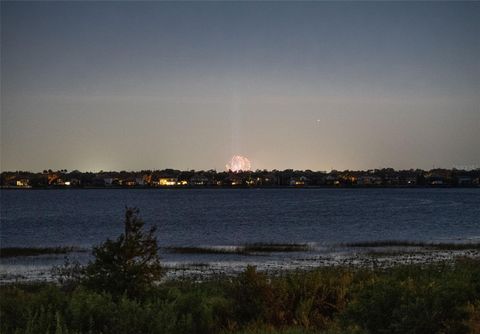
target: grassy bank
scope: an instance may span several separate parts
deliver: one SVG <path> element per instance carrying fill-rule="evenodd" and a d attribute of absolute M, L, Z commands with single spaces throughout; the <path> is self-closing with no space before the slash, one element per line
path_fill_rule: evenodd
<path fill-rule="evenodd" d="M 385 269 L 348 268 L 342 267 L 324 268 L 308 271 L 285 272 L 279 275 L 271 276 L 258 272 L 252 266 L 236 278 L 217 277 L 203 282 L 187 280 L 165 282 L 153 287 L 144 295 L 133 298 L 94 290 L 81 284 L 55 285 L 51 284 L 5 285 L 0 287 L 1 296 L 0 301 L 1 333 L 240 333 L 281 333 L 286 334 L 309 333 L 480 333 L 480 260 L 459 259 L 455 262 L 424 265 L 406 265 Z"/>

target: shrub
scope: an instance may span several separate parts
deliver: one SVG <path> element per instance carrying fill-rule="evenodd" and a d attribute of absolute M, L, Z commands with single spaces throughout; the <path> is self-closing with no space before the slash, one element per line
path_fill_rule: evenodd
<path fill-rule="evenodd" d="M 467 276 L 448 267 L 432 265 L 430 269 L 420 268 L 414 273 L 414 267 L 395 269 L 385 274 L 380 275 L 360 286 L 359 290 L 343 315 L 345 322 L 350 325 L 354 324 L 373 334 L 390 333 L 453 333 L 457 334 L 468 333 L 468 327 L 466 323 L 469 317 L 467 310 L 468 303 L 478 299 L 472 277 Z"/>
<path fill-rule="evenodd" d="M 245 323 L 266 320 L 270 318 L 271 311 L 275 309 L 274 302 L 274 295 L 272 287 L 266 275 L 257 271 L 255 267 L 249 265 L 246 270 L 235 280 L 232 289 L 232 295 L 234 302 L 234 310 L 238 323 Z"/>
<path fill-rule="evenodd" d="M 138 216 L 139 210 L 135 208 L 127 208 L 125 215 L 125 232 L 113 241 L 109 239 L 99 246 L 93 248 L 94 261 L 89 263 L 85 269 L 84 274 L 84 284 L 88 287 L 94 290 L 108 292 L 115 296 L 119 296 L 126 294 L 132 298 L 140 298 L 144 297 L 153 284 L 161 278 L 162 270 L 158 253 L 158 246 L 156 237 L 154 235 L 156 230 L 154 226 L 147 232 L 143 232 L 144 222 Z"/>

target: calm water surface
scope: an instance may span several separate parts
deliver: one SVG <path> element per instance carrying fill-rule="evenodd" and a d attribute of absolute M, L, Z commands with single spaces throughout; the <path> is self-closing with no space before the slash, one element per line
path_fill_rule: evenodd
<path fill-rule="evenodd" d="M 176 254 L 161 248 L 162 264 L 168 268 L 169 277 L 204 275 L 210 273 L 239 273 L 249 264 L 257 266 L 261 270 L 282 270 L 288 268 L 306 268 L 343 263 L 345 259 L 353 256 L 353 262 L 359 250 L 338 246 L 343 243 L 358 241 L 389 240 L 402 240 L 436 242 L 480 242 L 480 189 L 178 189 L 91 189 L 87 190 L 1 190 L 1 247 L 48 247 L 64 245 L 87 248 L 119 235 L 123 230 L 124 206 L 135 206 L 141 209 L 141 214 L 146 223 L 157 226 L 160 246 L 232 246 L 255 242 L 294 243 L 312 243 L 309 252 L 247 254 Z M 48 255 L 1 259 L 0 267 L 0 282 L 51 279 L 51 267 L 64 264 L 64 255 Z M 71 260 L 85 263 L 92 257 L 88 251 L 68 254 Z"/>
<path fill-rule="evenodd" d="M 100 243 L 107 237 L 113 238 L 122 232 L 124 206 L 137 206 L 146 223 L 157 226 L 159 243 L 164 246 L 180 245 L 184 246 L 233 245 L 255 242 L 309 242 L 327 246 L 345 242 L 373 240 L 468 241 L 480 238 L 480 189 L 182 189 L 98 189 L 78 190 L 69 189 L 65 190 L 1 190 L 1 247 L 71 245 L 87 247 Z"/>

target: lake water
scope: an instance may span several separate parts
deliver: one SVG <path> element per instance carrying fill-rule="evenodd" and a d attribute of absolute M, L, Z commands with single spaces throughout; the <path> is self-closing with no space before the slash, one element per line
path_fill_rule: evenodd
<path fill-rule="evenodd" d="M 257 242 L 276 243 L 310 243 L 320 249 L 354 241 L 397 240 L 440 242 L 463 242 L 480 241 L 480 189 L 389 189 L 131 189 L 1 190 L 1 247 L 47 247 L 64 245 L 88 248 L 101 242 L 107 238 L 113 238 L 123 231 L 124 206 L 134 206 L 139 208 L 143 219 L 149 225 L 156 225 L 160 246 L 226 246 Z M 167 261 L 207 261 L 237 261 L 237 257 L 230 255 L 221 257 L 172 254 L 163 254 Z M 274 261 L 284 260 L 295 255 L 281 254 Z M 6 263 L 18 263 L 18 259 L 1 262 Z"/>

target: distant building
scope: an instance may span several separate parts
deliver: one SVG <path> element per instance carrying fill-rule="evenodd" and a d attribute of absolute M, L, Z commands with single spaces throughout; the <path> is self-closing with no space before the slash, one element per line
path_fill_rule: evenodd
<path fill-rule="evenodd" d="M 382 179 L 379 177 L 371 175 L 366 175 L 368 176 L 359 176 L 357 179 L 357 184 L 360 185 L 381 185 L 382 183 Z"/>
<path fill-rule="evenodd" d="M 461 186 L 465 186 L 472 185 L 473 183 L 473 181 L 471 177 L 465 176 L 460 176 L 462 177 L 458 177 L 457 182 L 458 185 Z"/>
<path fill-rule="evenodd" d="M 290 179 L 290 183 L 289 181 L 290 186 L 303 186 L 307 184 L 308 182 L 308 181 L 307 177 L 303 176 L 299 176 L 301 177 L 295 178 L 295 177 Z"/>
<path fill-rule="evenodd" d="M 416 185 L 417 183 L 417 178 L 415 177 L 406 177 L 405 180 L 405 184 L 408 185 Z"/>
<path fill-rule="evenodd" d="M 325 184 L 328 185 L 338 185 L 340 184 L 340 180 L 338 176 L 334 174 L 329 174 L 325 179 Z"/>
<path fill-rule="evenodd" d="M 120 181 L 120 184 L 123 186 L 135 186 L 136 184 L 136 180 L 132 178 L 126 178 L 128 179 L 124 179 Z"/>
<path fill-rule="evenodd" d="M 178 178 L 159 178 L 158 183 L 159 186 L 173 186 L 177 185 Z"/>
<path fill-rule="evenodd" d="M 68 186 L 69 184 L 67 185 L 65 180 L 61 178 L 57 178 L 52 184 L 58 186 Z"/>
<path fill-rule="evenodd" d="M 57 181 L 59 177 L 59 175 L 55 173 L 48 173 L 48 184 L 50 185 L 54 185 L 58 184 L 58 181 Z"/>
<path fill-rule="evenodd" d="M 394 175 L 387 175 L 384 179 L 384 183 L 387 185 L 396 185 L 400 184 L 400 178 L 398 176 Z"/>
<path fill-rule="evenodd" d="M 16 182 L 16 186 L 19 187 L 23 187 L 27 188 L 30 187 L 29 180 L 25 178 L 21 178 L 23 179 L 17 179 Z"/>
<path fill-rule="evenodd" d="M 201 176 L 193 176 L 190 180 L 190 185 L 199 186 L 205 185 L 209 184 L 209 180 L 207 177 Z"/>
<path fill-rule="evenodd" d="M 227 178 L 223 180 L 222 185 L 238 186 L 242 186 L 244 184 L 243 180 L 241 176 L 233 175 L 231 175 Z"/>
<path fill-rule="evenodd" d="M 77 186 L 81 184 L 81 181 L 80 180 L 76 178 L 71 178 L 73 179 L 69 179 L 71 180 L 69 181 L 72 186 Z"/>

